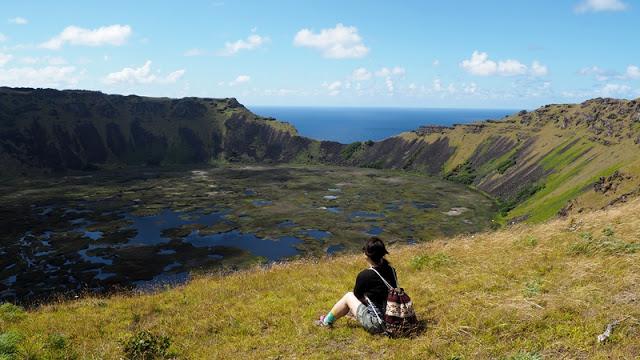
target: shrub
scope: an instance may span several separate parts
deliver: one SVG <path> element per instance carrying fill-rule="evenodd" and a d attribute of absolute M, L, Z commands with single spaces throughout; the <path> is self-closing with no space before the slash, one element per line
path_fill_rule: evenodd
<path fill-rule="evenodd" d="M 343 159 L 348 160 L 359 150 L 360 150 L 362 146 L 362 142 L 355 142 L 348 145 L 344 148 L 341 151 L 341 155 Z"/>
<path fill-rule="evenodd" d="M 138 360 L 162 359 L 169 356 L 168 351 L 171 344 L 169 337 L 155 334 L 143 329 L 123 342 L 123 350 L 125 359 Z"/>
<path fill-rule="evenodd" d="M 574 255 L 594 255 L 599 253 L 603 253 L 611 255 L 631 254 L 640 250 L 640 243 L 629 243 L 616 238 L 614 230 L 609 227 L 602 230 L 602 236 L 598 238 L 594 237 L 590 232 L 584 232 L 579 235 L 580 240 L 570 245 L 569 252 Z"/>
<path fill-rule="evenodd" d="M 531 297 L 539 294 L 543 291 L 542 282 L 540 279 L 533 279 L 535 280 L 528 281 L 525 285 L 524 293 L 525 297 Z"/>
<path fill-rule="evenodd" d="M 529 235 L 525 237 L 520 239 L 515 240 L 514 243 L 519 246 L 525 247 L 529 247 L 533 248 L 537 246 L 538 242 L 537 238 L 531 235 Z"/>
<path fill-rule="evenodd" d="M 0 359 L 5 360 L 11 360 L 19 358 L 19 344 L 23 341 L 23 337 L 20 333 L 13 331 L 0 334 Z"/>
<path fill-rule="evenodd" d="M 514 196 L 505 200 L 501 199 L 498 199 L 498 207 L 501 215 L 505 216 L 514 208 L 519 204 L 523 202 L 545 187 L 545 184 L 540 184 L 530 183 L 521 188 Z"/>
<path fill-rule="evenodd" d="M 496 170 L 499 174 L 503 174 L 511 167 L 516 164 L 516 161 L 514 157 L 510 157 L 497 165 Z"/>
<path fill-rule="evenodd" d="M 410 263 L 411 267 L 415 270 L 421 270 L 425 268 L 433 269 L 437 269 L 454 263 L 454 260 L 449 255 L 442 253 L 437 253 L 433 255 L 419 255 L 412 258 Z"/>
<path fill-rule="evenodd" d="M 469 161 L 465 161 L 465 162 L 457 166 L 449 173 L 445 177 L 445 179 L 451 181 L 467 185 L 469 185 L 473 183 L 477 175 L 475 170 Z"/>
<path fill-rule="evenodd" d="M 509 358 L 511 360 L 542 360 L 543 358 L 541 355 L 536 352 L 518 352 L 518 353 L 514 355 Z"/>
<path fill-rule="evenodd" d="M 25 316 L 25 312 L 23 308 L 19 306 L 9 303 L 4 303 L 0 305 L 0 320 L 8 322 L 16 322 L 22 320 Z"/>
<path fill-rule="evenodd" d="M 47 339 L 44 347 L 46 352 L 46 359 L 57 360 L 73 360 L 78 358 L 78 356 L 71 346 L 71 344 L 67 336 L 63 334 L 50 334 Z"/>

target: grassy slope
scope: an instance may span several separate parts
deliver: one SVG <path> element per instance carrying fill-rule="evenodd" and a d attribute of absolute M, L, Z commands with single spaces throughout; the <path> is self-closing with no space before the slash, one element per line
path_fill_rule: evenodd
<path fill-rule="evenodd" d="M 27 337 L 21 346 L 34 354 L 39 352 L 47 336 L 60 333 L 66 335 L 80 358 L 100 358 L 115 359 L 122 356 L 119 341 L 144 328 L 172 338 L 172 350 L 182 358 L 210 358 L 234 356 L 240 358 L 398 358 L 508 358 L 519 355 L 540 356 L 551 358 L 636 358 L 640 356 L 640 309 L 638 305 L 640 289 L 640 255 L 636 253 L 640 231 L 640 219 L 632 214 L 640 212 L 640 199 L 618 207 L 536 225 L 520 225 L 496 232 L 438 240 L 427 244 L 392 248 L 390 260 L 398 267 L 401 283 L 413 298 L 419 317 L 428 321 L 428 330 L 416 338 L 395 340 L 369 335 L 353 323 L 342 319 L 332 331 L 314 327 L 310 322 L 352 286 L 355 274 L 366 265 L 361 255 L 351 255 L 330 259 L 298 261 L 277 265 L 269 269 L 258 268 L 226 276 L 201 277 L 182 287 L 147 295 L 118 295 L 108 298 L 89 298 L 45 306 L 28 313 L 24 319 L 16 321 L 0 320 L 0 332 L 15 329 Z M 596 338 L 612 320 L 628 318 L 616 328 L 610 342 L 598 345 Z"/>
<path fill-rule="evenodd" d="M 499 122 L 480 122 L 485 127 L 479 132 L 468 132 L 468 125 L 457 126 L 444 132 L 420 136 L 413 133 L 404 133 L 399 136 L 408 141 L 418 139 L 428 142 L 433 142 L 442 137 L 446 137 L 451 145 L 455 147 L 455 152 L 445 165 L 442 171 L 446 174 L 470 158 L 476 150 L 492 136 L 502 136 L 517 142 L 518 137 L 533 138 L 534 142 L 524 162 L 520 159 L 502 174 L 497 169 L 512 152 L 482 166 L 477 172 L 481 180 L 477 187 L 490 192 L 482 184 L 496 180 L 507 179 L 513 172 L 531 165 L 541 165 L 550 175 L 538 181 L 546 187 L 510 212 L 505 219 L 498 219 L 503 222 L 526 215 L 529 223 L 538 223 L 552 218 L 571 200 L 576 201 L 575 209 L 598 209 L 604 207 L 617 196 L 640 188 L 640 159 L 638 145 L 634 143 L 640 124 L 635 118 L 636 112 L 632 111 L 624 115 L 618 115 L 620 109 L 630 105 L 630 101 L 614 100 L 614 104 L 610 106 L 593 101 L 582 104 L 562 105 L 549 105 L 526 115 L 514 114 Z M 617 194 L 602 195 L 591 192 L 591 185 L 602 176 L 608 176 L 617 170 L 633 177 L 622 184 Z M 605 130 L 597 135 L 586 125 L 585 120 L 597 112 L 600 119 L 591 125 Z M 608 135 L 603 121 L 607 121 L 614 130 L 613 135 Z M 564 128 L 560 125 L 562 119 L 569 119 L 569 125 Z M 563 152 L 562 149 L 575 139 L 579 140 Z M 609 119 L 610 115 L 617 118 Z"/>

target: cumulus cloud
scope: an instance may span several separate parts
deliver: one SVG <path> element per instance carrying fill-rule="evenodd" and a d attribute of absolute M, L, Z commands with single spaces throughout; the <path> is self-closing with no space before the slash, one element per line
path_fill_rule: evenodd
<path fill-rule="evenodd" d="M 548 74 L 548 70 L 547 66 L 543 65 L 537 61 L 533 61 L 532 65 L 531 66 L 531 73 L 535 76 L 545 76 Z"/>
<path fill-rule="evenodd" d="M 294 46 L 308 47 L 320 51 L 323 57 L 335 59 L 357 58 L 361 58 L 367 55 L 370 50 L 363 43 L 363 41 L 356 27 L 348 26 L 338 23 L 334 28 L 322 29 L 319 33 L 315 33 L 311 30 L 305 28 L 297 32 L 294 38 Z"/>
<path fill-rule="evenodd" d="M 469 84 L 464 84 L 463 88 L 463 92 L 469 94 L 475 94 L 478 88 L 476 83 L 473 82 Z"/>
<path fill-rule="evenodd" d="M 406 70 L 404 68 L 396 66 L 390 69 L 386 67 L 384 67 L 376 71 L 375 75 L 379 77 L 399 76 L 403 76 L 406 74 Z"/>
<path fill-rule="evenodd" d="M 448 85 L 444 85 L 441 79 L 437 78 L 433 80 L 431 89 L 429 89 L 429 92 L 438 93 L 446 93 L 453 94 L 457 92 L 457 90 L 456 86 L 452 83 Z M 463 85 L 464 88 L 467 85 Z M 475 83 L 473 86 L 475 87 Z M 475 92 L 475 88 L 473 91 Z"/>
<path fill-rule="evenodd" d="M 64 29 L 60 34 L 41 44 L 42 48 L 57 50 L 67 43 L 73 45 L 91 46 L 94 47 L 104 45 L 108 45 L 119 46 L 124 44 L 132 33 L 131 27 L 127 25 L 117 25 L 106 26 L 95 29 L 86 29 L 75 26 L 70 26 Z"/>
<path fill-rule="evenodd" d="M 0 83 L 6 86 L 27 87 L 64 87 L 75 86 L 79 80 L 79 76 L 76 72 L 75 67 L 69 66 L 59 67 L 61 66 L 48 66 L 40 68 L 28 67 L 6 68 L 0 68 Z"/>
<path fill-rule="evenodd" d="M 165 76 L 160 76 L 153 73 L 151 68 L 152 62 L 148 59 L 142 67 L 134 68 L 126 67 L 119 71 L 108 74 L 103 80 L 104 83 L 111 85 L 124 83 L 133 84 L 153 84 L 151 83 L 162 84 L 175 83 L 184 75 L 185 71 L 184 69 L 177 70 Z"/>
<path fill-rule="evenodd" d="M 393 80 L 389 77 L 388 76 L 385 80 L 385 84 L 387 88 L 388 93 L 392 94 L 394 91 L 394 85 Z"/>
<path fill-rule="evenodd" d="M 233 81 L 229 82 L 229 86 L 233 86 L 248 83 L 251 79 L 252 78 L 248 75 L 238 75 Z"/>
<path fill-rule="evenodd" d="M 474 75 L 482 76 L 486 76 L 493 75 L 497 72 L 497 65 L 495 61 L 489 60 L 488 54 L 483 52 L 474 51 L 470 59 L 463 60 L 460 65 L 464 69 L 468 72 Z"/>
<path fill-rule="evenodd" d="M 616 76 L 616 73 L 612 71 L 606 70 L 594 65 L 595 66 L 585 67 L 578 71 L 578 75 L 588 76 L 592 76 L 598 81 L 607 81 L 612 77 Z"/>
<path fill-rule="evenodd" d="M 22 17 L 14 17 L 16 18 L 12 18 L 8 19 L 8 23 L 18 25 L 24 25 L 28 24 L 28 20 Z"/>
<path fill-rule="evenodd" d="M 321 85 L 328 90 L 330 96 L 335 96 L 339 95 L 341 91 L 345 84 L 341 81 L 334 81 L 330 83 L 325 82 Z M 350 87 L 350 82 L 349 85 Z"/>
<path fill-rule="evenodd" d="M 0 67 L 4 66 L 6 64 L 13 59 L 13 56 L 10 54 L 6 54 L 0 53 Z"/>
<path fill-rule="evenodd" d="M 261 36 L 256 34 L 251 34 L 253 35 L 248 36 L 246 40 L 241 39 L 234 42 L 229 42 L 225 43 L 224 49 L 220 50 L 218 53 L 219 56 L 232 56 L 243 50 L 253 50 L 258 48 L 268 42 L 270 38 Z"/>
<path fill-rule="evenodd" d="M 372 75 L 366 68 L 361 67 L 353 71 L 351 78 L 354 80 L 359 81 L 365 81 L 371 79 Z"/>
<path fill-rule="evenodd" d="M 585 0 L 575 6 L 575 11 L 578 13 L 592 12 L 615 11 L 623 11 L 628 8 L 627 4 L 619 0 Z"/>
<path fill-rule="evenodd" d="M 632 89 L 631 88 L 630 86 L 621 84 L 616 84 L 610 83 L 603 86 L 600 91 L 601 94 L 606 97 L 612 97 L 628 95 Z"/>
<path fill-rule="evenodd" d="M 470 59 L 466 59 L 461 62 L 460 65 L 464 70 L 473 75 L 480 76 L 491 76 L 495 75 L 508 76 L 526 75 L 527 74 L 534 76 L 544 76 L 548 74 L 548 68 L 537 61 L 532 62 L 531 68 L 517 60 L 509 59 L 502 61 L 497 61 L 491 60 L 486 52 L 480 52 L 476 50 L 472 54 Z"/>
<path fill-rule="evenodd" d="M 497 70 L 499 74 L 507 76 L 520 75 L 524 75 L 527 71 L 527 66 L 523 64 L 516 60 L 509 59 L 504 61 L 500 61 L 498 64 L 498 68 Z"/>
<path fill-rule="evenodd" d="M 629 65 L 626 70 L 626 72 L 625 74 L 627 78 L 632 79 L 640 79 L 640 68 L 637 66 L 633 65 Z"/>

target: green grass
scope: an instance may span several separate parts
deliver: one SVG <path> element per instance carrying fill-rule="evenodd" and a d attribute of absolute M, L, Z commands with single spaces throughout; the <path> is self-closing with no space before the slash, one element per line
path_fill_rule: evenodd
<path fill-rule="evenodd" d="M 615 164 L 590 177 L 585 180 L 579 181 L 571 180 L 575 185 L 569 189 L 557 195 L 551 196 L 547 196 L 551 190 L 556 189 L 563 183 L 567 182 L 578 174 L 589 162 L 585 161 L 569 171 L 559 176 L 550 177 L 547 184 L 548 192 L 542 191 L 531 199 L 531 202 L 535 202 L 535 206 L 528 221 L 535 223 L 543 222 L 557 215 L 560 209 L 566 205 L 570 200 L 575 198 L 597 180 L 602 176 L 609 176 L 621 165 Z"/>
<path fill-rule="evenodd" d="M 412 268 L 415 270 L 431 269 L 432 270 L 438 269 L 442 267 L 451 265 L 451 264 L 455 263 L 454 259 L 450 256 L 444 253 L 437 253 L 432 255 L 426 254 L 422 255 L 418 255 L 412 258 L 410 263 Z"/>
<path fill-rule="evenodd" d="M 547 155 L 540 162 L 545 170 L 553 170 L 558 171 L 570 164 L 594 147 L 590 142 L 583 141 L 582 143 L 578 142 L 572 145 L 562 153 L 563 149 L 564 149 L 577 139 L 572 138 L 567 140 L 556 147 Z"/>

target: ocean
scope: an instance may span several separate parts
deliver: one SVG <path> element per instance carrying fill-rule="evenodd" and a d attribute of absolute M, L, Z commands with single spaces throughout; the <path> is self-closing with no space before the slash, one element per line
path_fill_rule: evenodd
<path fill-rule="evenodd" d="M 385 108 L 363 107 L 293 107 L 271 106 L 248 106 L 251 111 L 261 116 L 270 117 L 293 124 L 298 130 L 301 135 L 320 140 L 330 140 L 345 143 L 370 140 L 381 140 L 399 133 L 416 129 L 423 125 L 441 125 L 448 126 L 458 123 L 468 123 L 476 121 L 489 119 L 498 120 L 507 115 L 512 114 L 518 111 L 513 109 L 451 109 L 429 108 Z"/>

